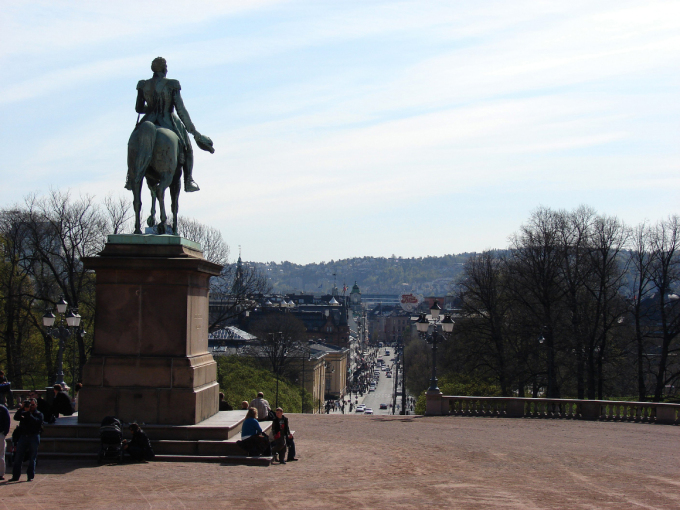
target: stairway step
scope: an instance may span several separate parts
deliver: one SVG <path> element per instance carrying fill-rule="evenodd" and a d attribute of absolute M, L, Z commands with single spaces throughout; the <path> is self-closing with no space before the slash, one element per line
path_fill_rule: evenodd
<path fill-rule="evenodd" d="M 254 465 L 265 466 L 271 465 L 273 461 L 273 457 L 250 457 L 241 455 L 211 456 L 189 455 L 156 455 L 154 461 L 171 462 L 216 462 L 228 464 Z M 41 452 L 39 454 L 40 459 L 63 460 L 79 460 L 97 462 L 97 453 L 75 453 L 53 452 Z"/>
<path fill-rule="evenodd" d="M 154 461 L 183 462 L 216 462 L 233 464 L 256 465 L 260 465 L 267 466 L 271 465 L 273 461 L 273 457 L 252 457 L 240 455 L 210 456 L 170 455 L 156 455 Z"/>
<path fill-rule="evenodd" d="M 239 434 L 245 417 L 245 411 L 221 411 L 214 416 L 194 425 L 166 425 L 142 424 L 142 427 L 150 438 L 161 438 L 171 440 L 226 440 Z M 77 414 L 69 417 L 61 417 L 53 424 L 45 424 L 42 437 L 62 438 L 66 437 L 79 438 L 99 438 L 99 423 L 79 423 Z M 123 429 L 123 435 L 127 438 L 131 437 L 125 423 Z M 272 422 L 268 422 L 270 427 Z"/>

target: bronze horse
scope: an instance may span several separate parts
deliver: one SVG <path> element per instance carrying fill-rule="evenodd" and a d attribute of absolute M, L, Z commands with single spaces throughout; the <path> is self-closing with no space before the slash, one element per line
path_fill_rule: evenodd
<path fill-rule="evenodd" d="M 160 222 L 157 227 L 157 232 L 161 234 L 170 233 L 177 236 L 177 223 L 178 205 L 181 183 L 182 166 L 180 160 L 181 144 L 178 137 L 172 130 L 157 126 L 151 122 L 146 121 L 139 124 L 131 135 L 128 144 L 128 169 L 134 177 L 133 188 L 133 204 L 135 215 L 135 234 L 141 234 L 141 192 L 142 182 L 145 177 L 151 193 L 152 202 L 151 213 L 147 220 L 147 226 L 152 227 L 156 224 L 155 213 L 156 200 L 158 200 L 160 211 Z M 166 225 L 167 217 L 165 209 L 165 190 L 170 187 L 171 207 L 173 218 L 171 229 Z M 212 140 L 202 135 L 197 135 L 196 140 L 200 148 L 213 153 Z"/>

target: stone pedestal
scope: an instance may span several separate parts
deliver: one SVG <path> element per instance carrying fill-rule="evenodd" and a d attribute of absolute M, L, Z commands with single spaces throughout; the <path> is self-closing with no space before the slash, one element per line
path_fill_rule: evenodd
<path fill-rule="evenodd" d="M 426 393 L 426 415 L 437 415 L 448 414 L 448 400 L 443 402 L 441 390 L 430 390 L 428 389 Z M 446 406 L 446 410 L 444 413 L 444 406 Z"/>
<path fill-rule="evenodd" d="M 83 387 L 79 393 L 79 423 L 99 423 L 106 415 L 114 415 L 126 422 L 136 421 L 148 424 L 193 425 L 217 414 L 219 388 L 216 379 L 216 363 L 208 351 L 209 278 L 220 273 L 221 267 L 205 260 L 198 244 L 176 236 L 110 235 L 105 248 L 99 256 L 82 259 L 85 267 L 96 272 L 96 298 L 95 335 L 92 355 L 84 367 Z"/>

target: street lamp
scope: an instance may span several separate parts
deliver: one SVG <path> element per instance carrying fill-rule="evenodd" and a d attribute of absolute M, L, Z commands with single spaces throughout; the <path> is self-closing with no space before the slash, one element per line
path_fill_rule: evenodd
<path fill-rule="evenodd" d="M 453 330 L 454 322 L 451 318 L 451 314 L 445 314 L 444 320 L 440 320 L 441 307 L 436 299 L 430 310 L 431 319 L 428 319 L 425 313 L 421 313 L 419 318 L 416 322 L 416 326 L 421 338 L 424 338 L 428 343 L 432 345 L 432 375 L 428 392 L 439 393 L 438 382 L 436 374 L 436 359 L 437 345 L 447 338 Z M 443 333 L 440 333 L 440 328 Z"/>
<path fill-rule="evenodd" d="M 305 379 L 305 360 L 311 361 L 313 359 L 312 356 L 311 351 L 306 351 L 308 352 L 303 351 L 302 362 L 302 390 L 303 388 L 302 395 L 302 413 L 305 414 L 305 396 L 306 392 Z"/>
<path fill-rule="evenodd" d="M 54 326 L 57 318 L 51 310 L 47 310 L 42 319 L 43 324 L 49 336 L 59 338 L 59 346 L 57 364 L 56 383 L 65 386 L 63 367 L 63 353 L 65 345 L 65 340 L 72 334 L 71 327 L 74 331 L 80 326 L 81 318 L 76 309 L 68 309 L 68 302 L 61 296 L 59 302 L 56 303 L 56 307 L 59 318 L 58 326 Z M 73 368 L 73 385 L 75 388 L 75 365 Z M 74 361 L 75 359 L 75 353 L 76 343 L 74 334 Z M 86 333 L 81 330 L 81 334 Z"/>

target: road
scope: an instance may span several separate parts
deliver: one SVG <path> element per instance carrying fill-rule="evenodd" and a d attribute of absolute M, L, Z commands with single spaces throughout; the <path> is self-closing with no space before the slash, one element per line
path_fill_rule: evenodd
<path fill-rule="evenodd" d="M 379 415 L 393 414 L 389 406 L 393 402 L 394 384 L 394 370 L 392 371 L 393 377 L 387 379 L 385 371 L 380 371 L 378 383 L 375 391 L 364 395 L 363 402 L 366 406 L 373 409 L 374 414 Z M 393 363 L 388 361 L 394 357 L 394 351 L 390 349 L 390 355 L 386 357 L 384 348 L 380 348 L 380 354 L 385 362 L 393 369 Z M 380 409 L 380 403 L 384 403 L 388 405 L 388 409 Z"/>

